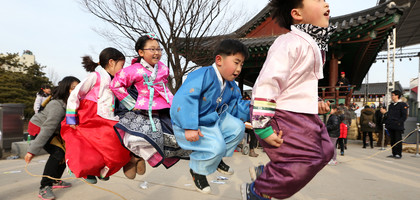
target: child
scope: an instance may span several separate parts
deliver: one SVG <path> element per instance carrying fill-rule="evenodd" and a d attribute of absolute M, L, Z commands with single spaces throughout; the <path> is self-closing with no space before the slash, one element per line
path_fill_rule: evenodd
<path fill-rule="evenodd" d="M 99 56 L 99 63 L 93 62 L 91 58 L 87 56 L 83 57 L 83 66 L 89 73 L 86 79 L 79 84 L 71 94 L 68 100 L 66 114 L 66 119 L 61 132 L 62 136 L 66 143 L 66 161 L 70 169 L 76 176 L 85 178 L 89 183 L 93 184 L 97 183 L 96 176 L 103 180 L 108 180 L 110 176 L 120 170 L 130 159 L 130 152 L 121 145 L 118 138 L 112 127 L 118 122 L 119 118 L 114 115 L 114 104 L 115 98 L 112 92 L 109 88 L 109 84 L 117 72 L 122 69 L 125 62 L 125 57 L 121 52 L 114 48 L 109 47 L 103 50 Z M 96 66 L 101 65 L 101 67 Z"/>
<path fill-rule="evenodd" d="M 51 87 L 47 84 L 43 84 L 41 87 L 40 91 L 37 93 L 36 98 L 34 104 L 34 108 L 35 114 L 44 109 L 44 106 L 43 108 L 42 104 L 51 94 Z"/>
<path fill-rule="evenodd" d="M 336 142 L 337 144 L 337 139 L 339 138 L 340 134 L 340 128 L 342 120 L 341 119 L 337 106 L 334 104 L 332 105 L 331 106 L 331 110 L 330 115 L 327 121 L 326 127 L 331 140 L 331 143 L 335 146 Z M 336 148 L 334 148 L 334 152 L 333 157 L 331 160 L 328 164 L 332 165 L 336 165 L 337 164 L 336 157 L 337 153 L 336 152 Z"/>
<path fill-rule="evenodd" d="M 317 114 L 322 114 L 329 110 L 329 104 L 318 100 L 317 94 L 318 88 L 318 79 L 323 78 L 323 64 L 325 60 L 325 51 L 328 45 L 327 40 L 332 33 L 329 27 L 329 5 L 323 0 L 271 0 L 270 5 L 272 9 L 272 17 L 277 20 L 278 24 L 288 32 L 279 36 L 271 46 L 265 62 L 253 88 L 252 99 L 253 110 L 251 110 L 252 117 L 251 121 L 255 132 L 258 136 L 260 143 L 271 160 L 265 167 L 261 165 L 250 170 L 254 182 L 250 184 L 242 184 L 242 190 L 243 199 L 268 199 L 272 197 L 282 199 L 290 197 L 302 188 L 326 165 L 333 155 L 333 147 L 324 124 L 319 118 Z M 283 130 L 284 144 L 277 132 Z"/>
<path fill-rule="evenodd" d="M 169 111 L 173 96 L 167 86 L 169 73 L 169 68 L 159 61 L 162 55 L 162 51 L 158 39 L 154 34 L 150 34 L 140 37 L 135 44 L 135 49 L 140 57 L 133 59 L 131 66 L 125 68 L 119 72 L 111 83 L 110 87 L 120 102 L 129 111 L 122 115 L 119 123 L 114 126 L 122 143 L 128 149 L 134 154 L 129 162 L 123 169 L 126 176 L 130 179 L 134 179 L 136 174 L 141 175 L 145 173 L 145 159 L 152 167 L 156 167 L 163 163 L 168 168 L 175 164 L 181 158 L 188 158 L 189 152 L 183 150 L 177 145 L 170 120 Z M 134 89 L 139 93 L 131 96 L 128 90 Z"/>
<path fill-rule="evenodd" d="M 31 143 L 25 158 L 26 163 L 30 163 L 34 156 L 39 154 L 42 149 L 45 149 L 50 155 L 45 165 L 43 175 L 58 179 L 60 179 L 66 167 L 65 160 L 65 153 L 64 142 L 60 135 L 60 122 L 64 119 L 65 113 L 66 103 L 70 93 L 80 81 L 76 77 L 69 76 L 60 81 L 58 86 L 54 91 L 52 99 L 50 103 L 46 105 L 45 109 L 33 116 L 28 125 L 28 133 L 37 137 Z M 51 189 L 58 188 L 64 188 L 71 187 L 71 183 L 66 183 L 68 182 L 54 180 L 47 177 L 42 177 L 40 185 L 39 196 L 42 200 L 55 199 L 55 196 Z"/>
<path fill-rule="evenodd" d="M 171 109 L 171 116 L 173 123 L 174 130 L 177 141 L 183 149 L 192 150 L 190 157 L 190 171 L 197 189 L 199 191 L 203 193 L 210 193 L 211 189 L 207 181 L 206 176 L 216 171 L 227 174 L 233 174 L 233 169 L 223 162 L 222 158 L 227 157 L 232 155 L 236 147 L 243 137 L 245 127 L 244 122 L 249 119 L 249 101 L 243 100 L 239 89 L 234 80 L 240 74 L 243 63 L 248 57 L 248 50 L 241 42 L 234 40 L 227 39 L 222 41 L 215 50 L 215 62 L 212 66 L 204 67 L 190 73 L 185 81 L 175 95 Z"/>

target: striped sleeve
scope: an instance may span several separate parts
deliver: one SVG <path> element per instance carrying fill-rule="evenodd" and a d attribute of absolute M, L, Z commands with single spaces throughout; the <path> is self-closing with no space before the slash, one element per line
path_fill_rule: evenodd
<path fill-rule="evenodd" d="M 276 108 L 276 104 L 275 100 L 260 98 L 255 98 L 254 101 L 253 109 L 252 114 L 252 125 L 255 132 L 257 134 L 263 139 L 269 136 L 274 132 L 270 124 L 271 120 L 274 116 Z"/>

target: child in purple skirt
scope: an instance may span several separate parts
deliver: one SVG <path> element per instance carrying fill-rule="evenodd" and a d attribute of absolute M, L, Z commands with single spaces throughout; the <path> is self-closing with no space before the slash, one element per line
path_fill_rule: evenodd
<path fill-rule="evenodd" d="M 328 163 L 333 155 L 333 147 L 325 126 L 318 116 L 329 111 L 329 104 L 318 100 L 318 80 L 323 78 L 323 65 L 325 61 L 325 52 L 328 46 L 327 42 L 334 29 L 329 26 L 329 5 L 323 0 L 271 0 L 270 3 L 272 16 L 282 28 L 287 29 L 287 33 L 280 35 L 271 46 L 265 62 L 254 86 L 252 96 L 252 102 L 251 121 L 255 132 L 262 146 L 270 159 L 266 166 L 259 166 L 250 170 L 254 182 L 243 184 L 241 190 L 243 199 L 268 199 L 272 197 L 282 199 L 290 197 L 301 189 Z"/>

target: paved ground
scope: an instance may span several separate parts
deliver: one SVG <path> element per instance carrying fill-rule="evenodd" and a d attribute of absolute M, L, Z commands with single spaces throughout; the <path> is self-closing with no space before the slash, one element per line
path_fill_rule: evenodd
<path fill-rule="evenodd" d="M 420 158 L 415 157 L 411 154 L 404 153 L 401 161 L 385 157 L 391 153 L 382 151 L 377 148 L 371 149 L 361 149 L 361 142 L 351 141 L 345 156 L 338 156 L 339 164 L 335 166 L 327 166 L 304 188 L 289 199 L 296 200 L 334 200 L 395 199 L 416 200 L 420 198 Z M 79 180 L 67 180 L 74 185 L 70 188 L 53 190 L 59 200 L 87 199 L 91 200 L 108 199 L 112 200 L 123 199 L 141 199 L 150 200 L 154 199 L 181 200 L 198 199 L 202 200 L 213 199 L 241 199 L 239 185 L 250 180 L 247 168 L 260 162 L 265 163 L 269 160 L 266 155 L 258 148 L 259 158 L 253 158 L 236 152 L 233 157 L 224 160 L 235 169 L 235 174 L 231 176 L 224 176 L 229 178 L 224 184 L 210 183 L 213 191 L 210 195 L 202 194 L 196 191 L 188 171 L 188 161 L 182 161 L 169 170 L 161 166 L 155 169 L 148 167 L 145 175 L 136 177 L 133 181 L 126 179 L 121 171 L 116 174 L 107 182 L 99 181 L 97 185 L 112 192 L 105 191 L 91 186 Z M 40 178 L 31 176 L 25 172 L 25 162 L 21 159 L 14 160 L 0 160 L 0 199 L 10 200 L 19 199 L 38 199 L 37 195 Z M 43 155 L 35 158 L 26 168 L 33 174 L 41 174 L 48 155 Z M 217 172 L 207 177 L 209 181 L 216 180 L 218 176 L 224 175 Z M 146 181 L 148 188 L 143 190 L 140 186 Z M 379 152 L 374 158 L 363 159 Z M 66 173 L 63 177 L 69 177 Z"/>

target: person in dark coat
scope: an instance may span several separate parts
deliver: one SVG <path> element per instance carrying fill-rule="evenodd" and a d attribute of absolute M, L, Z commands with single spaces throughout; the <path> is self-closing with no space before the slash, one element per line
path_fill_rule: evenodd
<path fill-rule="evenodd" d="M 400 100 L 401 96 L 401 91 L 397 90 L 393 90 L 391 94 L 392 103 L 388 106 L 388 116 L 385 122 L 386 129 L 388 130 L 391 138 L 392 153 L 393 154 L 387 157 L 392 157 L 398 159 L 402 159 L 402 135 L 404 132 L 404 123 L 407 118 L 408 110 L 408 105 Z"/>
<path fill-rule="evenodd" d="M 341 112 L 339 112 L 337 107 L 334 103 L 332 106 L 331 104 L 331 109 L 330 116 L 327 121 L 326 127 L 331 140 L 332 144 L 335 145 L 340 135 L 340 125 L 342 121 L 341 116 Z M 334 152 L 333 156 L 331 160 L 328 164 L 332 165 L 336 165 L 337 164 L 336 155 L 337 155 L 336 148 L 334 148 Z"/>
<path fill-rule="evenodd" d="M 375 130 L 375 110 L 369 107 L 371 106 L 368 105 L 367 104 L 361 112 L 360 120 L 361 130 L 363 133 L 362 137 L 363 139 L 363 148 L 366 148 L 366 135 L 370 136 L 369 137 L 370 143 L 370 147 L 373 148 L 373 143 L 372 132 L 376 131 Z"/>
<path fill-rule="evenodd" d="M 386 106 L 381 105 L 377 111 L 375 112 L 376 126 L 376 131 L 378 134 L 378 136 L 377 147 L 381 147 L 383 138 L 385 139 L 384 142 L 384 147 L 386 147 L 390 142 L 390 138 L 388 134 L 384 132 L 383 124 L 385 124 L 385 121 L 387 117 L 387 110 Z"/>
<path fill-rule="evenodd" d="M 347 95 L 348 91 L 349 93 L 349 89 L 348 87 L 343 87 L 345 86 L 350 86 L 350 82 L 349 81 L 345 76 L 345 72 L 341 72 L 340 75 L 340 77 L 336 85 L 344 88 L 342 88 L 339 89 L 340 93 L 340 95 Z"/>

